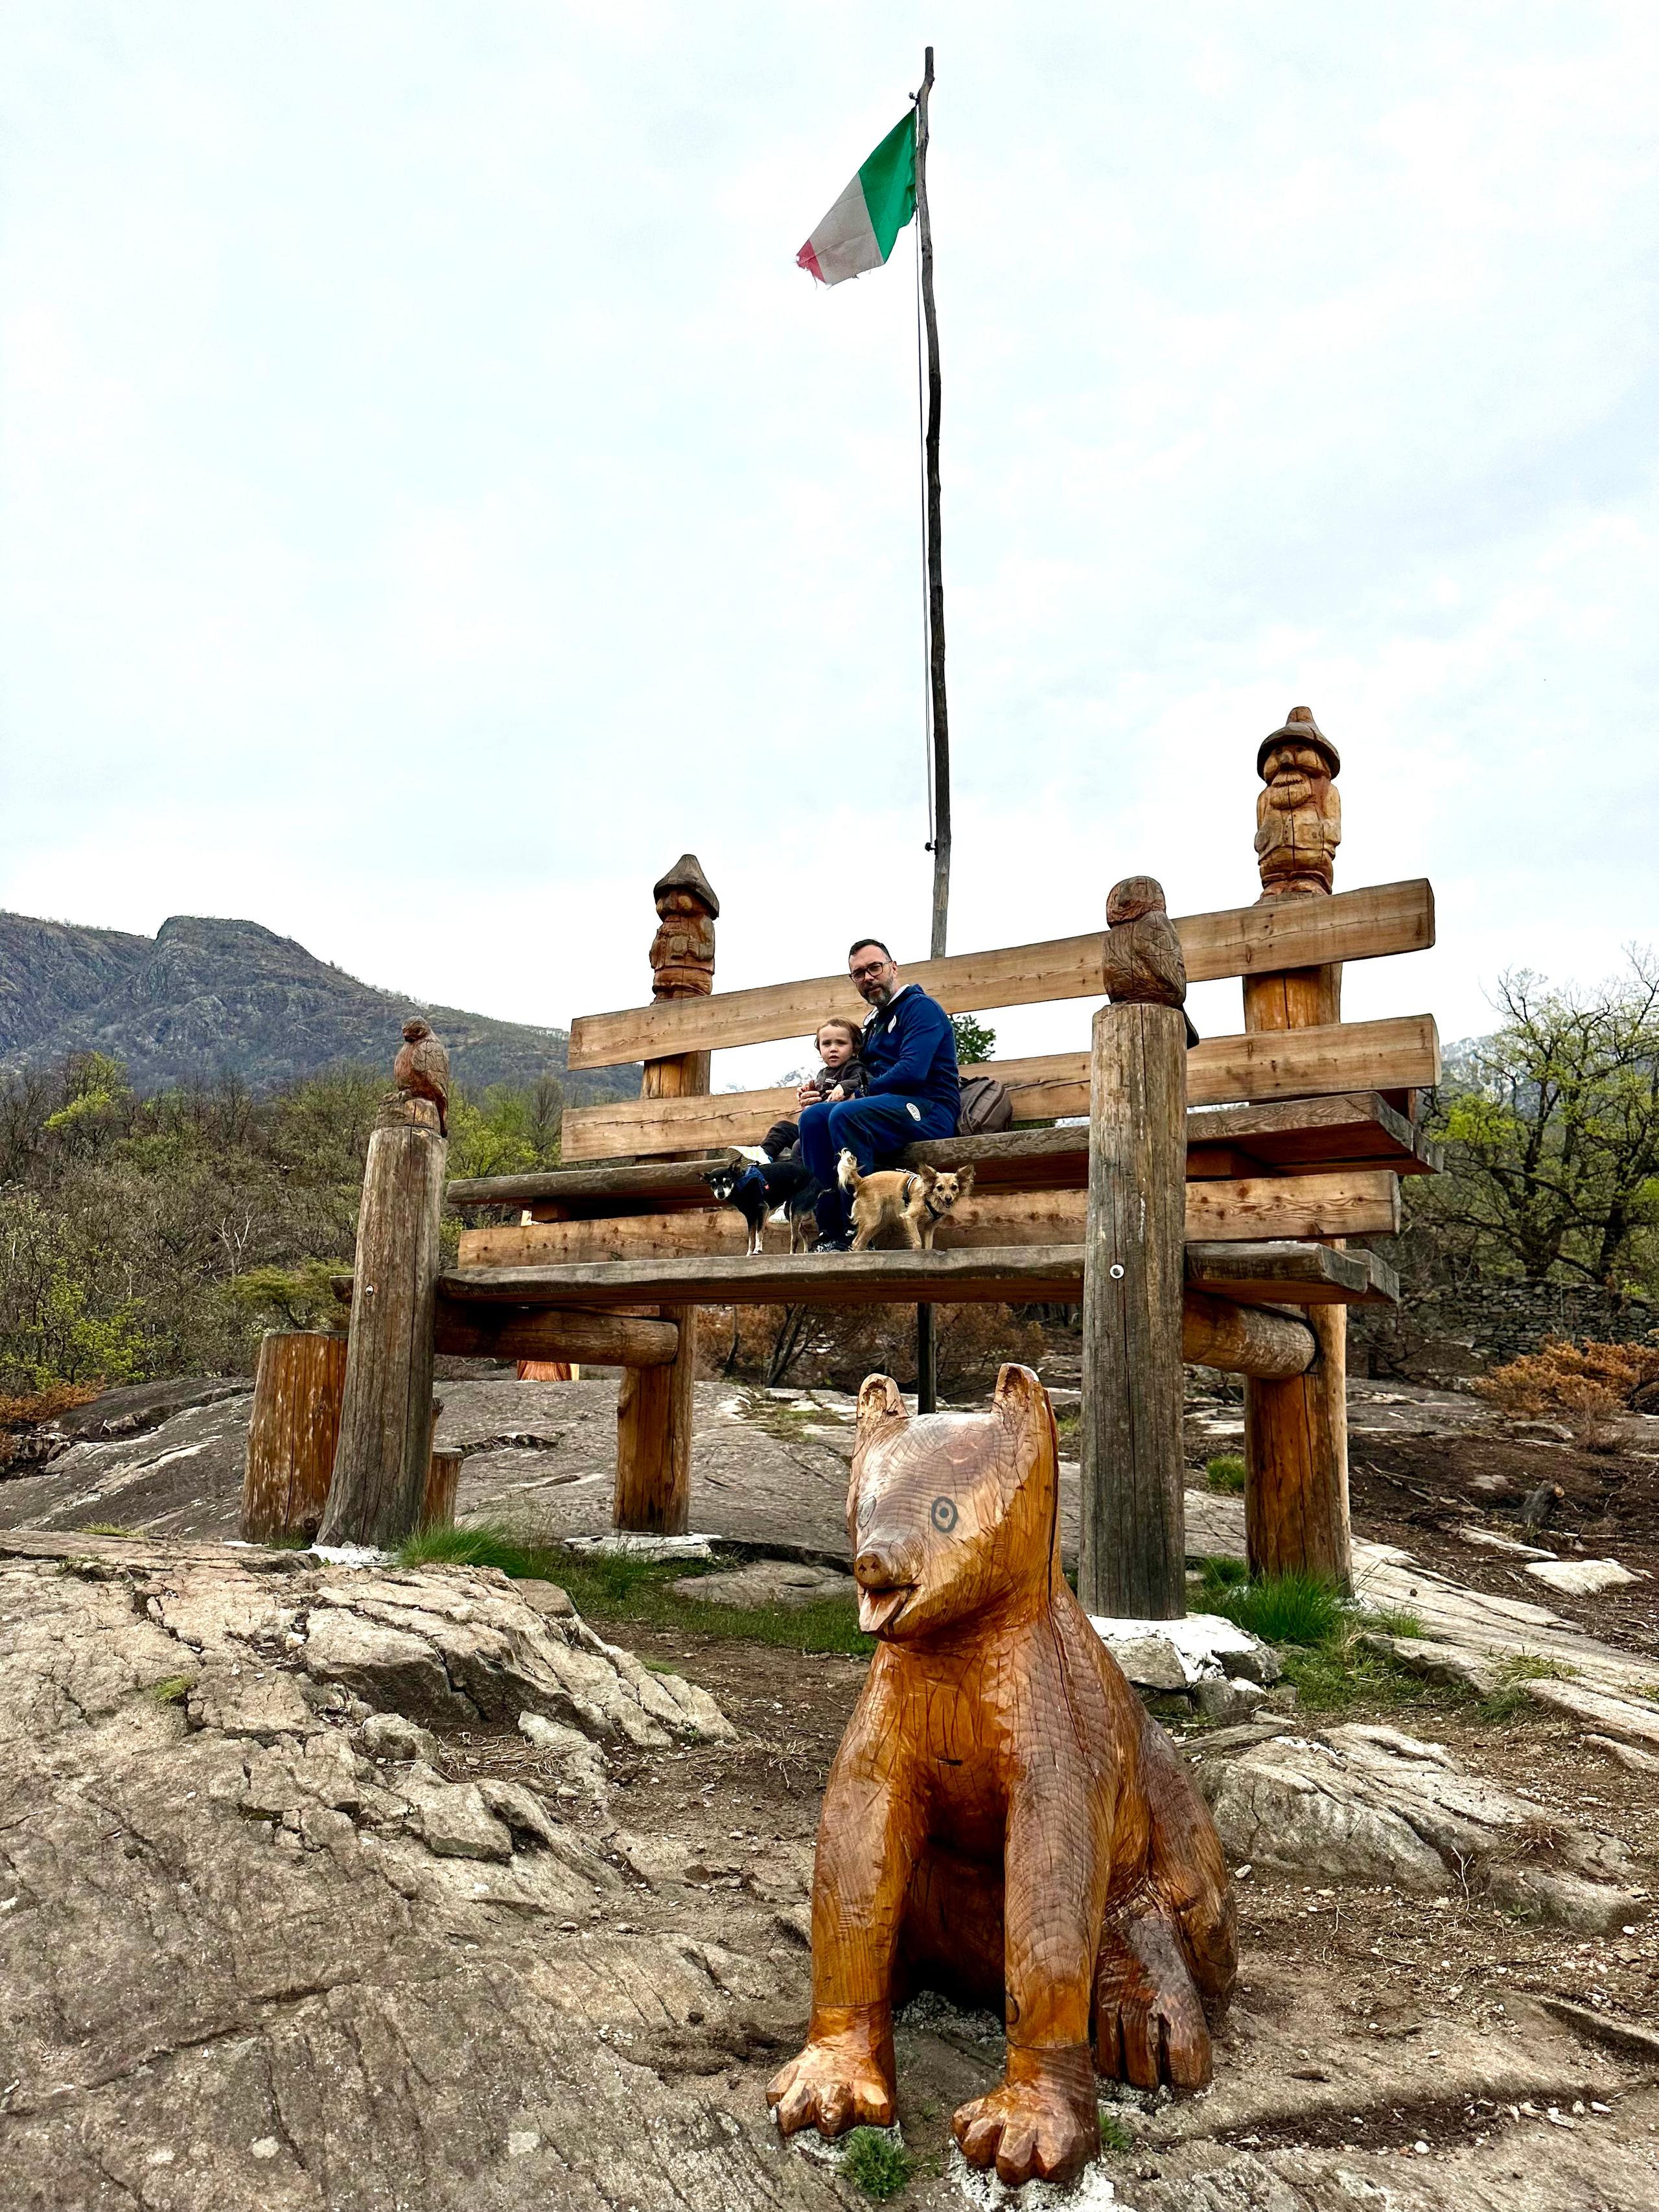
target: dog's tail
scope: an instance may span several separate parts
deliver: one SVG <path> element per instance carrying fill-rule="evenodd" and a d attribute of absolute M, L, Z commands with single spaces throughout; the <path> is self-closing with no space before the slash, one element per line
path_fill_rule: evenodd
<path fill-rule="evenodd" d="M 837 1179 L 841 1187 L 854 1195 L 858 1193 L 865 1178 L 861 1175 L 854 1153 L 849 1149 L 844 1149 L 840 1154 Z"/>

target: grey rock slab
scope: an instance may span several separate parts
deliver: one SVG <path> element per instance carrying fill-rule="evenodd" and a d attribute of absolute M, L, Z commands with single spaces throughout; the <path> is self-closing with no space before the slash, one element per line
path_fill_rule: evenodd
<path fill-rule="evenodd" d="M 1254 1681 L 1224 1678 L 1201 1680 L 1194 1688 L 1194 1697 L 1200 1714 L 1218 1728 L 1233 1726 L 1249 1720 L 1267 1697 L 1267 1692 Z"/>
<path fill-rule="evenodd" d="M 518 1729 L 542 1754 L 553 1769 L 555 1796 L 582 1800 L 601 1808 L 609 1798 L 609 1785 L 603 1753 L 597 1745 L 580 1732 L 534 1712 L 525 1712 L 519 1717 Z"/>
<path fill-rule="evenodd" d="M 1600 1693 L 1571 1681 L 1545 1678 L 1528 1680 L 1523 1685 L 1528 1697 L 1540 1705 L 1595 1729 L 1597 1733 L 1640 1746 L 1659 1748 L 1659 1704 L 1641 1704 Z M 1659 1666 L 1650 1671 L 1659 1675 Z"/>
<path fill-rule="evenodd" d="M 88 1522 L 112 1522 L 143 1534 L 185 1537 L 223 1537 L 235 1534 L 240 1509 L 252 1391 L 243 1382 L 234 1394 L 191 1404 L 142 1433 L 76 1441 L 36 1472 L 0 1483 L 0 1526 L 66 1529 Z"/>
<path fill-rule="evenodd" d="M 398 1712 L 374 1712 L 362 1723 L 358 1739 L 366 1755 L 372 1759 L 400 1762 L 422 1760 L 433 1765 L 438 1757 L 437 1741 L 429 1731 Z"/>
<path fill-rule="evenodd" d="M 321 1610 L 313 1615 L 305 1645 L 305 1666 L 315 1680 L 342 1685 L 373 1707 L 394 1710 L 421 1719 L 477 1719 L 477 1707 L 456 1692 L 442 1662 L 429 1640 L 408 1631 L 364 1618 L 343 1605 Z"/>
<path fill-rule="evenodd" d="M 513 1857 L 513 1838 L 507 1826 L 492 1813 L 476 1784 L 448 1784 L 433 1770 L 418 1762 L 398 1776 L 398 1788 L 410 1807 L 409 1820 L 410 1829 L 436 1856 L 506 1862 Z"/>
<path fill-rule="evenodd" d="M 793 1608 L 834 1597 L 854 1598 L 857 1591 L 853 1577 L 843 1571 L 769 1559 L 708 1576 L 682 1577 L 671 1586 L 676 1594 L 693 1601 L 758 1608 L 776 1605 Z"/>
<path fill-rule="evenodd" d="M 1640 1573 L 1632 1571 L 1613 1559 L 1578 1559 L 1546 1558 L 1529 1560 L 1523 1571 L 1550 1588 L 1568 1595 L 1593 1595 L 1608 1589 L 1629 1586 L 1646 1577 Z"/>
<path fill-rule="evenodd" d="M 1460 1527 L 1456 1533 L 1461 1540 L 1468 1545 L 1529 1561 L 1550 1560 L 1559 1556 L 1550 1551 L 1521 1542 L 1480 1527 L 1471 1525 Z"/>
<path fill-rule="evenodd" d="M 1499 1678 L 1498 1664 L 1466 1647 L 1411 1637 L 1394 1636 L 1374 1630 L 1362 1632 L 1359 1640 L 1363 1646 L 1392 1660 L 1419 1678 L 1443 1685 L 1465 1688 L 1487 1698 L 1498 1689 Z"/>
<path fill-rule="evenodd" d="M 1586 1736 L 1585 1742 L 1614 1764 L 1627 1771 L 1646 1776 L 1659 1777 L 1659 1753 L 1646 1751 L 1604 1735 L 1592 1734 Z"/>
<path fill-rule="evenodd" d="M 188 1695 L 187 1711 L 191 1726 L 213 1728 L 228 1735 L 248 1737 L 268 1744 L 283 1735 L 306 1735 L 320 1728 L 294 1675 L 272 1670 L 257 1670 L 250 1661 L 245 1668 L 216 1659 L 204 1666 Z"/>
<path fill-rule="evenodd" d="M 1545 1832 L 1537 1808 L 1462 1770 L 1443 1748 L 1388 1729 L 1350 1724 L 1312 1736 L 1284 1735 L 1243 1749 L 1231 1759 L 1195 1759 L 1193 1767 L 1231 1860 L 1337 1880 L 1390 1884 L 1418 1895 L 1447 1894 L 1466 1884 L 1578 1929 L 1603 1930 L 1627 1918 L 1635 1905 L 1628 1854 L 1616 1838 L 1548 1822 L 1549 1864 L 1540 1864 L 1534 1849 Z"/>

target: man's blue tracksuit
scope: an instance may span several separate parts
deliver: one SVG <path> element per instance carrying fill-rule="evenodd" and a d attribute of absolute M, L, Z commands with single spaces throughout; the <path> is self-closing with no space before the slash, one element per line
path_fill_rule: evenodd
<path fill-rule="evenodd" d="M 840 1152 L 850 1149 L 865 1174 L 892 1158 L 915 1140 L 954 1136 L 957 1130 L 960 1091 L 954 1030 L 943 1008 L 916 985 L 908 985 L 866 1019 L 859 1049 L 867 1077 L 866 1096 L 840 1102 L 812 1103 L 801 1113 L 799 1141 L 802 1161 L 824 1190 L 817 1207 L 820 1229 L 828 1237 L 844 1236 L 848 1222 L 848 1197 L 836 1182 Z"/>

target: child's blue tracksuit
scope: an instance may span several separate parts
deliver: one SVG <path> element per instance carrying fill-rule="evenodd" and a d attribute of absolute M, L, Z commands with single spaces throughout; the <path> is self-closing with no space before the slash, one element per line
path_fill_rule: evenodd
<path fill-rule="evenodd" d="M 956 1133 L 960 1096 L 954 1031 L 944 1010 L 916 985 L 908 985 L 865 1022 L 860 1049 L 868 1083 L 865 1097 L 806 1106 L 801 1115 L 799 1144 L 802 1160 L 824 1191 L 817 1208 L 820 1227 L 826 1237 L 844 1236 L 848 1224 L 848 1196 L 836 1182 L 841 1151 L 851 1150 L 861 1171 L 867 1174 L 918 1139 L 951 1137 Z"/>

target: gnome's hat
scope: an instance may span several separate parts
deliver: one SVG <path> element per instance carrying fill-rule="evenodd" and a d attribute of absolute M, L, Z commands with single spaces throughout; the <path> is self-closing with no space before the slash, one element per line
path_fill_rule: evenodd
<path fill-rule="evenodd" d="M 670 891 L 688 891 L 703 904 L 713 917 L 718 918 L 720 912 L 719 900 L 707 879 L 696 856 L 689 853 L 684 854 L 657 881 L 653 889 L 653 902 Z"/>
<path fill-rule="evenodd" d="M 1258 750 L 1257 773 L 1263 775 L 1267 757 L 1273 749 L 1287 741 L 1316 745 L 1326 756 L 1333 777 L 1340 772 L 1340 760 L 1337 749 L 1319 728 L 1310 708 L 1304 705 L 1292 708 L 1283 725 L 1263 739 Z"/>

